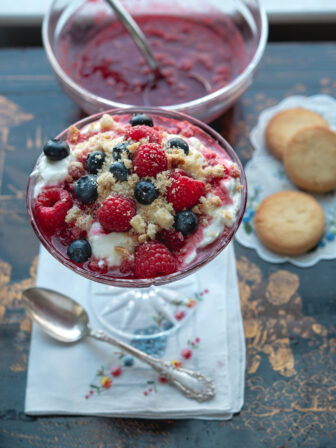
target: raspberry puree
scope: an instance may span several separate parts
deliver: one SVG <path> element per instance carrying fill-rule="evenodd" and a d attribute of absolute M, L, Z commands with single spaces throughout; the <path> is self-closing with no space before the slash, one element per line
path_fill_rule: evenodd
<path fill-rule="evenodd" d="M 247 61 L 246 49 L 241 33 L 229 17 L 219 20 L 213 17 L 202 16 L 191 18 L 172 16 L 145 15 L 134 17 L 146 36 L 160 66 L 161 77 L 153 83 L 153 76 L 150 69 L 121 22 L 114 22 L 100 29 L 97 34 L 84 43 L 78 44 L 76 48 L 69 48 L 69 43 L 64 37 L 59 45 L 58 54 L 59 61 L 70 77 L 87 90 L 99 96 L 119 102 L 136 105 L 167 106 L 193 100 L 224 87 L 245 68 Z"/>

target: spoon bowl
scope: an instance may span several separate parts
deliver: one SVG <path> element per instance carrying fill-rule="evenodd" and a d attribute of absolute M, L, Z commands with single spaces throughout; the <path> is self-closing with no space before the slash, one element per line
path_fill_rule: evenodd
<path fill-rule="evenodd" d="M 89 334 L 88 324 L 89 320 L 86 312 L 80 305 L 70 298 L 50 289 L 33 287 L 25 290 L 23 293 L 23 299 L 26 310 L 30 318 L 38 324 L 40 328 L 52 337 L 62 342 L 69 343 L 77 342 Z"/>

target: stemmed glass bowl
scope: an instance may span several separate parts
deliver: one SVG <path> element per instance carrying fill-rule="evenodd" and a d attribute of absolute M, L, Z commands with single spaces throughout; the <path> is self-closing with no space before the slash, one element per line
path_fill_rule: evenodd
<path fill-rule="evenodd" d="M 97 273 L 72 262 L 65 253 L 51 243 L 50 239 L 39 226 L 34 213 L 34 190 L 38 179 L 35 175 L 30 176 L 27 189 L 27 208 L 31 224 L 36 235 L 48 252 L 63 265 L 72 270 L 75 275 L 81 275 L 91 280 L 91 296 L 95 296 L 91 301 L 92 309 L 98 319 L 106 329 L 121 336 L 137 340 L 145 337 L 148 333 L 139 330 L 150 327 L 149 333 L 158 337 L 177 329 L 186 319 L 180 320 L 174 317 L 176 309 L 180 306 L 185 307 L 186 302 L 197 293 L 197 276 L 191 275 L 215 258 L 231 241 L 241 222 L 245 210 L 247 194 L 247 186 L 246 179 L 242 165 L 236 153 L 224 138 L 207 125 L 185 114 L 154 108 L 130 108 L 126 110 L 120 109 L 114 109 L 90 116 L 74 124 L 80 130 L 100 119 L 105 112 L 113 116 L 118 116 L 127 121 L 136 113 L 147 113 L 154 119 L 154 124 L 172 128 L 179 122 L 184 122 L 186 126 L 191 125 L 197 128 L 197 137 L 206 145 L 226 158 L 237 164 L 240 170 L 241 196 L 240 206 L 232 226 L 224 229 L 223 233 L 212 243 L 198 251 L 196 258 L 188 265 L 172 274 L 146 279 L 127 278 L 116 275 Z M 56 136 L 57 139 L 66 140 L 69 127 Z M 153 326 L 153 312 L 157 317 L 154 321 L 158 324 Z M 43 154 L 37 159 L 36 166 Z"/>

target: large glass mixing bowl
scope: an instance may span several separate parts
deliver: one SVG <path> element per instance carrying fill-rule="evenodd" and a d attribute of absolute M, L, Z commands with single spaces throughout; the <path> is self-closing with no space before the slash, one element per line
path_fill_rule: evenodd
<path fill-rule="evenodd" d="M 218 21 L 230 21 L 241 37 L 244 49 L 244 61 L 228 83 L 219 88 L 205 90 L 201 82 L 195 98 L 182 102 L 166 105 L 162 102 L 157 104 L 150 103 L 144 103 L 145 106 L 163 107 L 168 110 L 177 111 L 185 113 L 206 122 L 212 121 L 236 101 L 252 83 L 266 46 L 268 30 L 267 15 L 258 0 L 196 0 L 189 2 L 182 0 L 172 0 L 168 2 L 164 0 L 122 0 L 122 2 L 135 19 L 141 15 L 150 16 L 165 16 L 184 18 L 196 17 L 201 21 L 203 17 Z M 110 23 L 117 20 L 110 7 L 104 0 L 54 0 L 43 21 L 43 41 L 47 56 L 55 74 L 64 91 L 85 111 L 90 114 L 113 108 L 126 108 L 133 105 L 116 99 L 112 100 L 100 93 L 95 92 L 92 83 L 84 88 L 65 63 L 64 53 L 72 52 L 70 59 L 74 65 L 78 64 L 76 56 L 79 50 L 86 58 L 85 47 Z M 238 50 L 232 57 L 236 60 L 240 55 Z M 111 89 L 116 89 L 115 85 L 111 84 Z M 192 80 L 197 82 L 198 75 Z M 223 64 L 231 62 L 222 60 Z"/>

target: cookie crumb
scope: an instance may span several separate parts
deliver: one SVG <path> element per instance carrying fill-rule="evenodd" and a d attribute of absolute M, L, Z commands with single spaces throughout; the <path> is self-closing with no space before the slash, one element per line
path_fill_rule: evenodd
<path fill-rule="evenodd" d="M 76 127 L 72 125 L 73 126 L 70 126 L 67 136 L 70 143 L 75 144 L 76 144 L 80 135 L 80 130 Z"/>
<path fill-rule="evenodd" d="M 156 223 L 162 228 L 168 230 L 173 226 L 174 222 L 174 217 L 167 208 L 160 207 L 156 212 L 154 212 L 154 216 L 153 216 L 155 223 Z"/>
<path fill-rule="evenodd" d="M 148 235 L 150 239 L 154 240 L 157 232 L 158 230 L 158 226 L 152 223 L 149 223 L 147 229 L 147 235 Z"/>
<path fill-rule="evenodd" d="M 111 173 L 109 172 L 105 172 L 100 175 L 97 179 L 98 187 L 98 199 L 99 201 L 103 201 L 105 199 L 112 193 L 112 189 L 115 183 L 116 183 L 115 179 Z"/>
<path fill-rule="evenodd" d="M 165 195 L 167 188 L 172 185 L 172 180 L 170 177 L 170 172 L 168 171 L 164 171 L 162 172 L 157 174 L 156 179 L 153 179 L 153 182 L 158 191 L 163 195 Z"/>
<path fill-rule="evenodd" d="M 79 216 L 76 220 L 76 226 L 80 228 L 81 230 L 88 231 L 90 228 L 92 224 L 93 220 L 92 216 L 87 214 L 86 214 Z"/>
<path fill-rule="evenodd" d="M 108 130 L 113 129 L 114 125 L 114 121 L 112 117 L 108 114 L 104 114 L 100 120 L 100 126 L 102 130 Z"/>
<path fill-rule="evenodd" d="M 146 233 L 146 223 L 142 217 L 141 215 L 137 214 L 131 219 L 130 224 L 132 227 L 136 232 L 136 233 L 141 234 Z"/>
<path fill-rule="evenodd" d="M 71 209 L 69 209 L 66 215 L 65 220 L 66 223 L 69 224 L 73 222 L 80 216 L 81 212 L 80 208 L 78 206 L 74 205 Z"/>
<path fill-rule="evenodd" d="M 203 172 L 205 177 L 208 178 L 220 178 L 224 176 L 225 172 L 225 168 L 223 165 L 219 164 L 218 164 L 214 166 L 209 166 L 204 169 Z"/>

